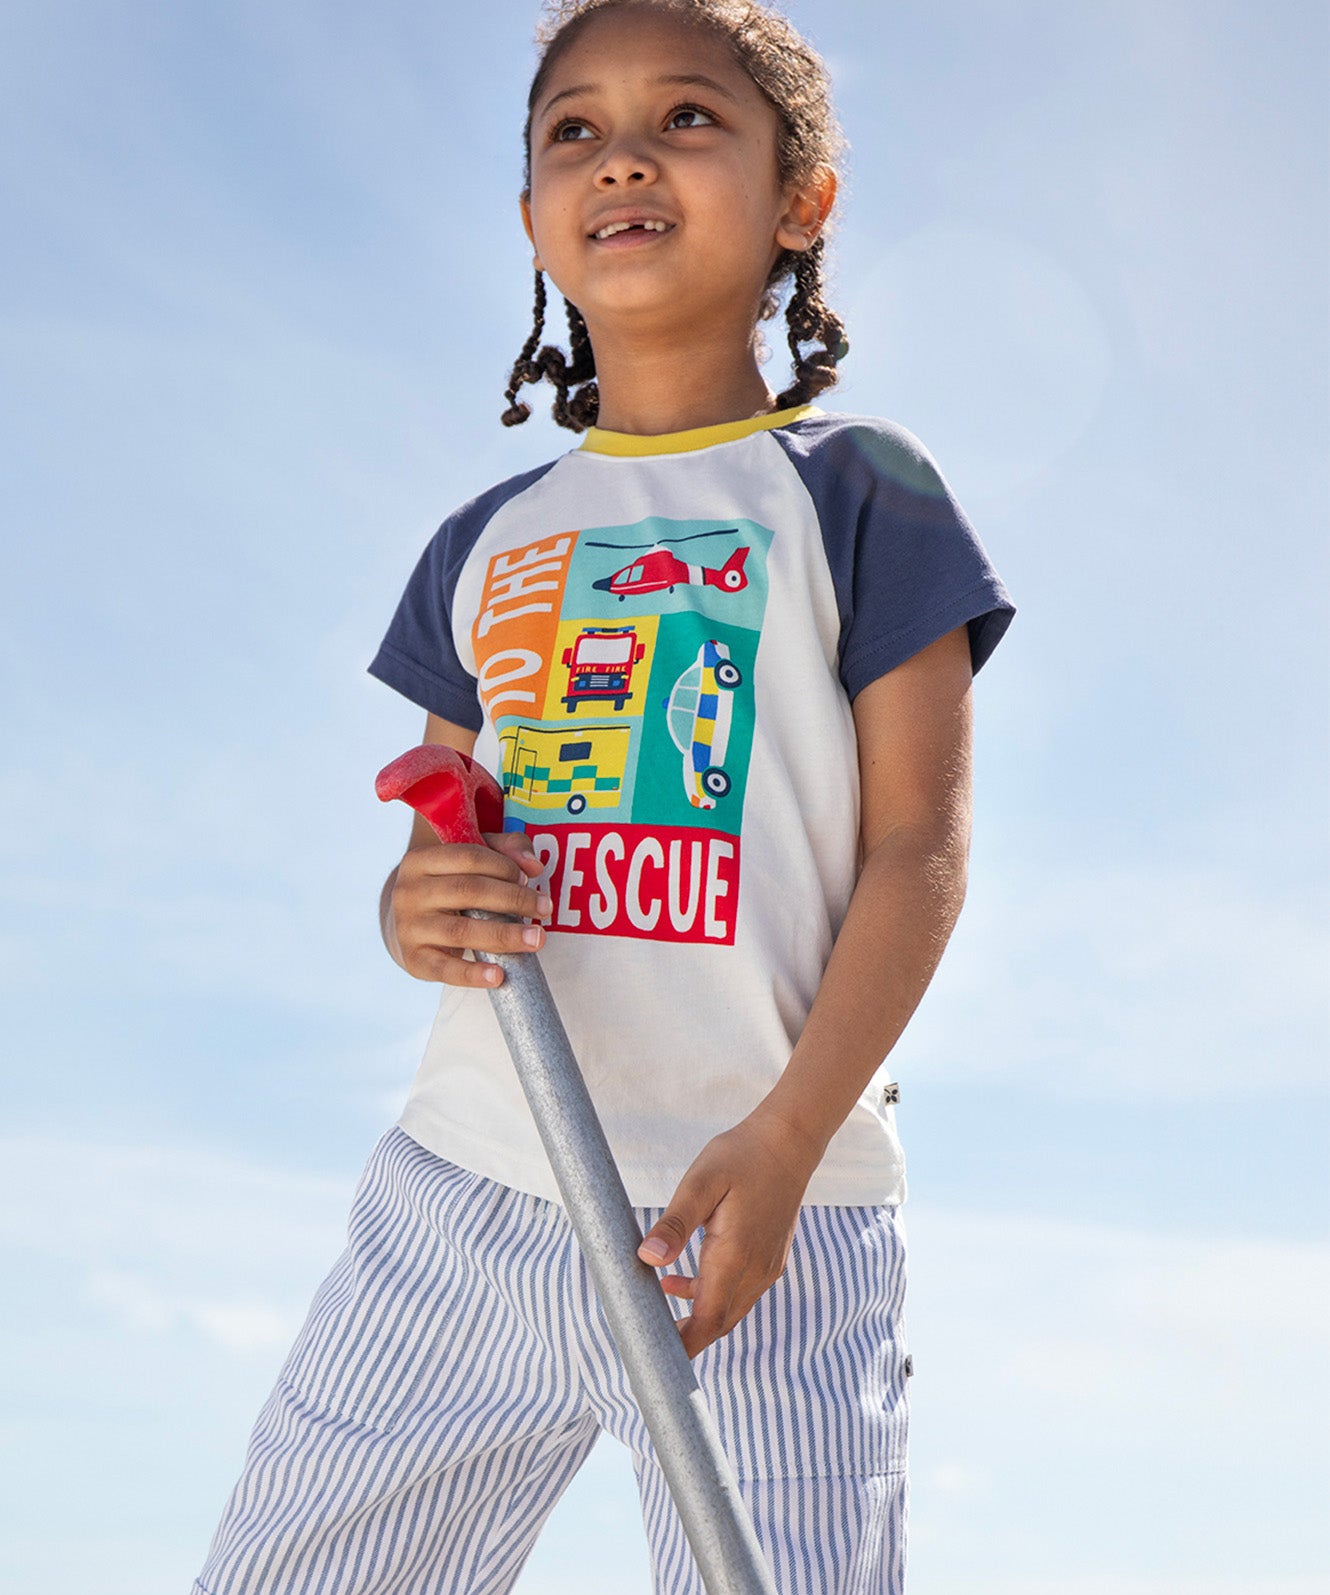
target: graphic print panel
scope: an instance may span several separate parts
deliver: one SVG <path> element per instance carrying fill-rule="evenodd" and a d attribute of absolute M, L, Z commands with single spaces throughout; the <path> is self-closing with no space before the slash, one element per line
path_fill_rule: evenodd
<path fill-rule="evenodd" d="M 556 906 L 551 929 L 658 939 L 732 941 L 739 882 L 739 842 L 754 728 L 753 683 L 767 593 L 768 529 L 747 521 L 674 521 L 653 517 L 631 525 L 602 527 L 542 538 L 491 559 L 473 640 L 486 708 L 501 743 L 507 824 L 538 836 Z"/>

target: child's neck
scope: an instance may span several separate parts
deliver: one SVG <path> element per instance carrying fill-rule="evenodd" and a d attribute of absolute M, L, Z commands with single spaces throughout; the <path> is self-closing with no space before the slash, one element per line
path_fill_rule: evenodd
<path fill-rule="evenodd" d="M 693 341 L 674 347 L 660 345 L 630 348 L 602 335 L 595 343 L 600 404 L 597 426 L 603 430 L 646 436 L 655 436 L 741 420 L 772 411 L 776 401 L 761 373 L 751 344 L 736 351 L 731 338 L 714 348 L 703 348 Z"/>

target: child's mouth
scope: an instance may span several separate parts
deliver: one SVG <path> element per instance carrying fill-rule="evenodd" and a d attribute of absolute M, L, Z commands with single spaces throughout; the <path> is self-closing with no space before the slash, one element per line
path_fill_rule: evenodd
<path fill-rule="evenodd" d="M 663 237 L 673 230 L 673 224 L 657 221 L 645 221 L 629 223 L 613 223 L 590 235 L 591 241 L 604 248 L 619 249 L 639 247 Z"/>

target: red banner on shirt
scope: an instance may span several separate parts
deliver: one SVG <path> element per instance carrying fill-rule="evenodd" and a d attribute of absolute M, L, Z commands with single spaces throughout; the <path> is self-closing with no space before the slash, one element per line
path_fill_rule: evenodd
<path fill-rule="evenodd" d="M 623 936 L 662 941 L 733 944 L 738 897 L 740 838 L 704 829 L 607 824 L 531 826 L 527 830 L 533 850 L 547 866 L 543 879 L 555 906 L 547 928 L 581 934 Z"/>

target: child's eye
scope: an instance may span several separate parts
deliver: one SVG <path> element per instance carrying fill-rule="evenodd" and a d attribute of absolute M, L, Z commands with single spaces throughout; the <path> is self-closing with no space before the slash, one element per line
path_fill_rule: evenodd
<path fill-rule="evenodd" d="M 550 142 L 570 142 L 577 141 L 583 133 L 591 137 L 590 129 L 586 125 L 572 119 L 567 119 L 557 124 L 550 133 Z"/>
<path fill-rule="evenodd" d="M 715 119 L 710 113 L 694 105 L 679 105 L 670 112 L 668 119 L 668 126 L 698 127 L 714 123 Z M 682 117 L 691 119 L 680 123 L 678 119 Z"/>

